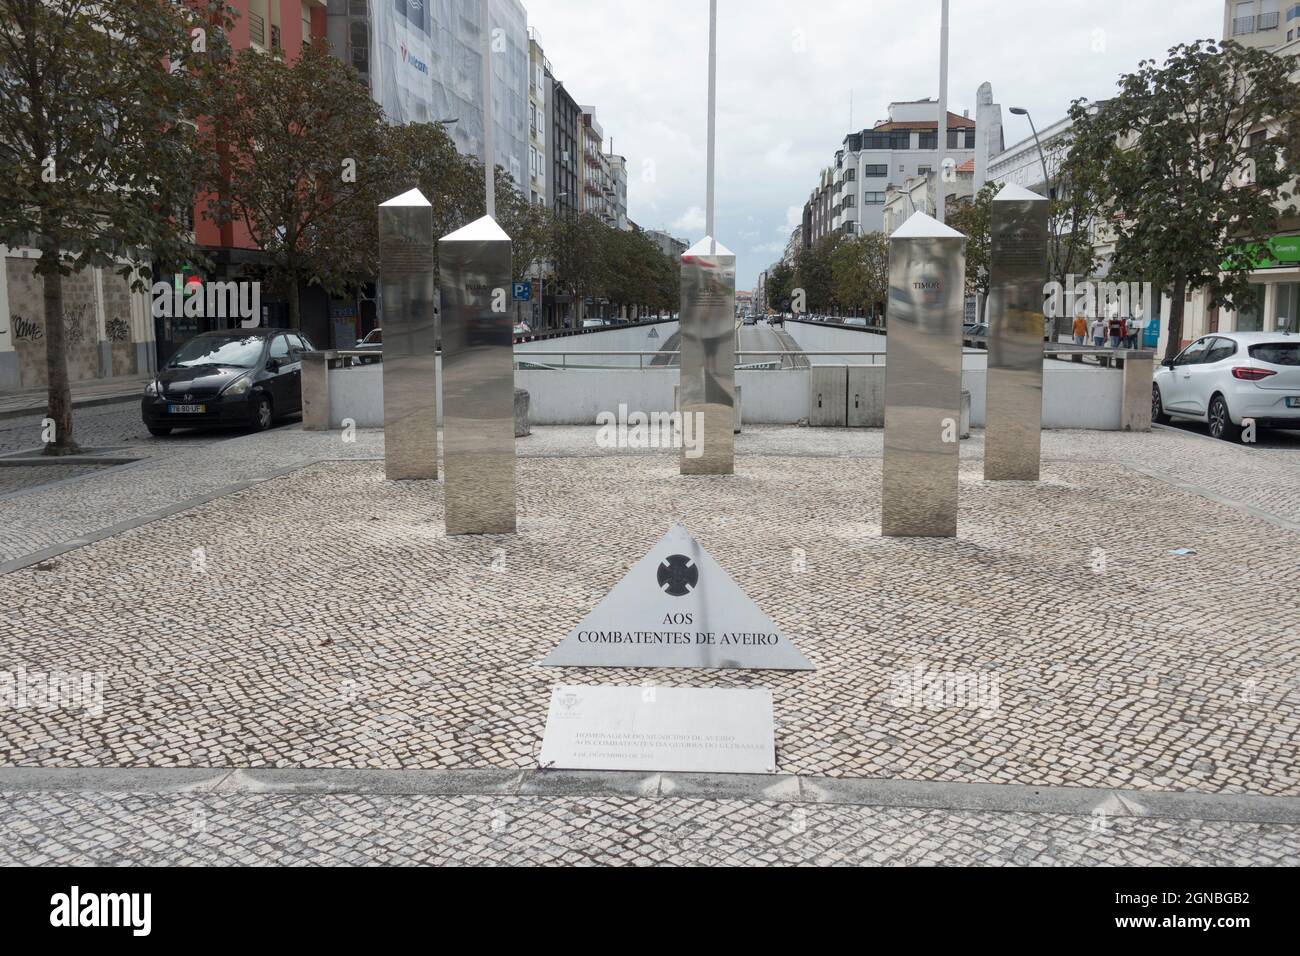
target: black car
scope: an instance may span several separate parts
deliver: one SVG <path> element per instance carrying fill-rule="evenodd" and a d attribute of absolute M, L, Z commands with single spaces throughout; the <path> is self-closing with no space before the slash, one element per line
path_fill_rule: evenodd
<path fill-rule="evenodd" d="M 257 328 L 215 331 L 199 334 L 182 345 L 146 388 L 142 401 L 142 418 L 151 435 L 164 436 L 176 428 L 251 427 L 259 430 L 268 429 L 277 418 L 301 412 L 301 355 L 314 349 L 305 335 L 294 330 Z"/>

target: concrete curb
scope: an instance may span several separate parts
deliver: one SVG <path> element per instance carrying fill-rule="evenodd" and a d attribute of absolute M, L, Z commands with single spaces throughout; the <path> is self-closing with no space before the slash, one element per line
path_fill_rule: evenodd
<path fill-rule="evenodd" d="M 149 768 L 45 768 L 1 767 L 0 793 L 30 792 L 152 794 L 288 795 L 307 798 L 341 794 L 530 797 L 545 799 L 621 796 L 655 800 L 734 800 L 786 805 L 837 805 L 975 812 L 1035 813 L 1052 815 L 1124 817 L 1300 826 L 1300 797 L 1221 793 L 1147 791 L 800 776 L 520 770 L 486 768 L 437 770 Z"/>

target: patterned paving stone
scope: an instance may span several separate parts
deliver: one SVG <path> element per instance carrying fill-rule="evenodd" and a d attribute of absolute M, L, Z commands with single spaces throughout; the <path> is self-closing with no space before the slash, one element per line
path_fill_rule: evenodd
<path fill-rule="evenodd" d="M 963 463 L 960 540 L 898 541 L 879 537 L 880 459 L 844 455 L 875 439 L 855 432 L 857 444 L 822 457 L 745 454 L 734 479 L 679 479 L 671 456 L 542 457 L 540 442 L 520 464 L 520 533 L 515 537 L 448 538 L 443 534 L 440 485 L 386 483 L 377 462 L 321 463 L 3 577 L 9 613 L 0 624 L 0 670 L 91 672 L 104 676 L 102 713 L 30 707 L 1 714 L 0 762 L 10 765 L 208 767 L 528 767 L 535 764 L 550 686 L 556 681 L 769 687 L 776 701 L 778 764 L 783 772 L 832 776 L 1275 794 L 1300 793 L 1300 692 L 1296 630 L 1300 553 L 1294 533 L 1119 465 L 1153 443 L 1214 464 L 1221 446 L 1181 434 L 1070 436 L 1071 461 L 1051 461 L 1040 486 L 986 484 L 977 458 Z M 542 670 L 535 664 L 674 522 L 681 519 L 818 667 L 815 673 Z M 1241 496 L 1263 501 L 1272 460 L 1231 448 Z M 279 464 L 338 449 L 337 439 L 290 431 L 277 435 Z M 229 473 L 256 473 L 251 449 L 270 450 L 263 436 L 227 443 Z M 754 435 L 756 445 L 785 443 L 804 429 Z M 1288 488 L 1274 504 L 1288 514 Z"/>
<path fill-rule="evenodd" d="M 649 800 L 625 796 L 557 798 L 339 795 L 334 796 L 75 794 L 0 794 L 0 865 L 393 865 L 416 864 L 501 865 L 894 865 L 1039 866 L 1072 865 L 1277 866 L 1300 863 L 1300 828 L 1292 826 L 1118 818 L 1101 826 L 1093 819 L 1061 814 L 1002 813 L 812 805 L 780 806 L 733 800 Z"/>

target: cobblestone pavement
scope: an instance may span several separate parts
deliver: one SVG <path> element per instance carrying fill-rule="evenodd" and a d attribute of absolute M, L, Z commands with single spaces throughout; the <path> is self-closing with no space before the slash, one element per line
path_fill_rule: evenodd
<path fill-rule="evenodd" d="M 755 458 L 736 478 L 681 481 L 671 458 L 653 458 L 522 459 L 520 532 L 516 537 L 448 538 L 442 533 L 439 484 L 387 484 L 377 462 L 321 464 L 196 507 L 4 577 L 13 614 L 0 625 L 0 659 L 35 672 L 95 672 L 105 676 L 102 716 L 69 710 L 10 712 L 0 760 L 13 765 L 92 766 L 527 767 L 534 763 L 551 685 L 558 681 L 769 687 L 776 700 L 778 763 L 782 772 L 949 781 L 1291 794 L 1300 792 L 1300 715 L 1293 582 L 1300 574 L 1300 552 L 1293 533 L 1113 464 L 1051 464 L 1040 487 L 986 485 L 976 462 L 965 464 L 959 541 L 887 541 L 877 535 L 878 460 Z M 815 673 L 548 670 L 535 665 L 677 518 L 685 523 L 819 668 Z"/>
<path fill-rule="evenodd" d="M 82 464 L 56 465 L 31 465 L 0 467 L 0 498 L 48 485 L 52 483 L 80 477 L 101 471 L 104 466 Z"/>
<path fill-rule="evenodd" d="M 410 795 L 170 795 L 93 793 L 0 794 L 0 865 L 386 865 L 409 864 L 500 865 L 899 865 L 1034 866 L 1075 865 L 1276 866 L 1300 862 L 1300 827 L 1242 823 L 1123 818 L 1108 820 L 1059 814 L 1009 813 L 796 804 L 775 806 L 753 801 L 676 799 L 654 800 L 618 795 L 561 798 Z"/>
<path fill-rule="evenodd" d="M 149 434 L 142 421 L 139 402 L 132 401 L 99 406 L 76 408 L 74 414 L 74 434 L 78 443 L 87 448 L 132 447 L 139 455 L 170 451 L 180 446 L 207 444 L 240 434 L 236 431 L 218 432 L 180 431 L 165 439 L 155 438 Z M 0 455 L 40 448 L 42 441 L 42 413 L 0 420 Z"/>
<path fill-rule="evenodd" d="M 1039 486 L 982 482 L 980 433 L 963 447 L 960 539 L 950 542 L 879 538 L 880 433 L 758 427 L 741 436 L 736 478 L 680 480 L 671 454 L 611 454 L 595 445 L 593 429 L 540 429 L 520 444 L 520 533 L 514 537 L 446 538 L 438 483 L 385 483 L 380 462 L 360 460 L 382 455 L 382 433 L 361 431 L 355 442 L 294 427 L 223 441 L 178 445 L 162 456 L 0 501 L 0 562 L 174 508 L 180 510 L 0 577 L 8 612 L 0 622 L 0 669 L 102 675 L 102 711 L 27 709 L 0 712 L 0 765 L 54 767 L 532 768 L 554 682 L 770 687 L 775 697 L 779 770 L 817 776 L 1222 794 L 1300 795 L 1300 658 L 1297 654 L 1300 498 L 1295 451 L 1286 445 L 1242 449 L 1176 429 L 1140 434 L 1053 432 L 1044 435 L 1045 479 Z M 1050 837 L 1090 826 L 1086 817 L 891 807 L 809 808 L 806 839 L 776 841 L 755 802 L 714 799 L 644 807 L 627 794 L 576 798 L 203 794 L 206 833 L 239 831 L 215 841 L 188 833 L 196 810 L 174 796 L 100 793 L 10 794 L 0 826 L 16 860 L 233 861 L 240 847 L 260 848 L 259 861 L 655 862 L 663 852 L 678 862 L 903 862 L 945 862 L 1296 862 L 1295 827 L 1232 821 L 1123 820 L 1066 846 Z M 819 668 L 815 673 L 541 670 L 535 664 L 666 530 L 680 518 Z M 397 835 L 407 822 L 434 821 L 420 840 Z M 503 844 L 495 812 L 518 813 Z"/>

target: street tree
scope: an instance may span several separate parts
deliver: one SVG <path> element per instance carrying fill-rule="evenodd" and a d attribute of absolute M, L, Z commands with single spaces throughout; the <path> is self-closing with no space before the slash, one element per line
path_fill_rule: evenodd
<path fill-rule="evenodd" d="M 846 237 L 836 246 L 831 255 L 831 270 L 835 302 L 856 313 L 877 315 L 887 300 L 888 288 L 888 240 L 881 232 L 870 232 L 859 235 Z"/>
<path fill-rule="evenodd" d="M 76 453 L 66 351 L 63 279 L 76 271 L 96 267 L 113 268 L 138 290 L 149 286 L 148 260 L 181 261 L 192 251 L 188 217 L 205 155 L 195 148 L 195 129 L 189 121 L 203 112 L 205 53 L 224 44 L 222 7 L 194 8 L 158 0 L 115 0 L 110 4 L 81 0 L 0 0 L 0 241 L 9 247 L 32 246 L 39 252 L 34 271 L 42 278 L 47 413 L 54 430 L 43 451 L 53 455 Z"/>
<path fill-rule="evenodd" d="M 217 222 L 241 222 L 268 260 L 267 276 L 288 299 L 291 327 L 300 327 L 299 284 L 317 284 L 334 293 L 377 272 L 377 204 L 390 197 L 383 194 L 392 177 L 381 110 L 354 69 L 331 54 L 325 43 L 310 43 L 290 63 L 279 50 L 266 53 L 251 48 L 240 51 L 221 74 L 214 116 L 204 127 L 204 147 L 224 159 L 210 186 L 209 215 Z"/>
<path fill-rule="evenodd" d="M 956 202 L 947 217 L 947 224 L 967 237 L 966 255 L 965 294 L 982 296 L 983 308 L 981 320 L 986 320 L 989 286 L 989 268 L 991 257 L 991 215 L 993 198 L 1001 188 L 997 183 L 986 183 L 973 198 Z"/>
<path fill-rule="evenodd" d="M 1298 60 L 1233 43 L 1202 40 L 1173 47 L 1163 65 L 1149 59 L 1120 79 L 1118 95 L 1093 107 L 1079 100 L 1071 108 L 1076 148 L 1099 167 L 1098 193 L 1117 238 L 1113 271 L 1124 276 L 1141 276 L 1172 295 L 1165 359 L 1172 359 L 1181 348 L 1185 300 L 1190 290 L 1205 289 L 1212 305 L 1240 309 L 1256 300 L 1247 277 L 1253 266 L 1253 246 L 1276 232 L 1281 217 L 1295 212 L 1288 183 L 1295 174 L 1284 162 L 1288 139 L 1266 133 L 1271 128 L 1290 129 L 1300 113 L 1300 98 L 1289 78 Z"/>
<path fill-rule="evenodd" d="M 795 271 L 793 266 L 783 260 L 775 265 L 769 270 L 766 285 L 766 306 L 770 311 L 781 312 L 788 311 L 795 284 Z"/>

